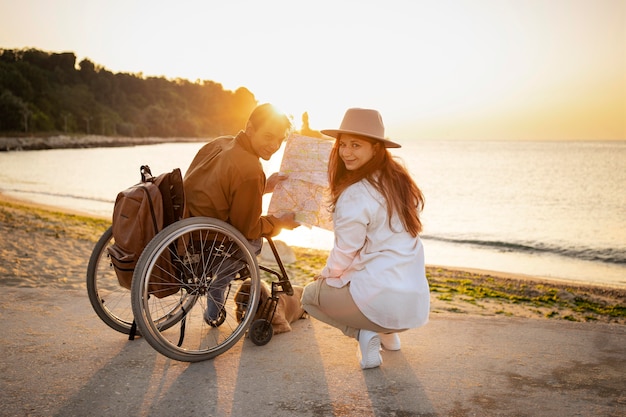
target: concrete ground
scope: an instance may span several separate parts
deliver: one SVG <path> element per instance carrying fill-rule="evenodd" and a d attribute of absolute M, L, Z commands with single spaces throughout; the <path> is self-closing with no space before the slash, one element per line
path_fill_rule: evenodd
<path fill-rule="evenodd" d="M 245 339 L 214 360 L 192 364 L 173 361 L 157 353 L 143 339 L 128 341 L 126 336 L 109 329 L 94 313 L 83 291 L 3 287 L 0 296 L 0 416 L 399 416 L 626 416 L 626 326 L 546 320 L 435 314 L 425 327 L 402 333 L 402 351 L 382 353 L 384 362 L 380 368 L 362 371 L 356 358 L 356 343 L 328 326 L 313 319 L 299 320 L 291 333 L 275 335 L 267 346 L 258 347 Z"/>

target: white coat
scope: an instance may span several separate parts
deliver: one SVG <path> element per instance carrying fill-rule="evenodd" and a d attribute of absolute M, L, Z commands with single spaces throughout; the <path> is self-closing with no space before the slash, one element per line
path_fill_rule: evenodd
<path fill-rule="evenodd" d="M 367 318 L 378 325 L 391 329 L 407 329 L 421 326 L 428 321 L 430 302 L 429 288 L 425 273 L 424 251 L 420 237 L 414 237 L 404 229 L 398 216 L 394 213 L 391 229 L 389 225 L 385 199 L 366 179 L 347 187 L 338 199 L 333 217 L 335 240 L 326 265 L 321 274 L 329 286 L 340 288 L 350 283 L 350 292 L 356 305 Z"/>

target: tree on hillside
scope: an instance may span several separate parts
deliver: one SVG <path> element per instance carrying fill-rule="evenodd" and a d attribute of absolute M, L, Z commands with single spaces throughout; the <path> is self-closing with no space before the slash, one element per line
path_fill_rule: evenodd
<path fill-rule="evenodd" d="M 212 137 L 220 134 L 235 132 L 243 126 L 248 115 L 257 103 L 253 94 L 243 87 L 235 91 L 224 90 L 221 84 L 206 80 L 194 82 L 182 79 L 169 80 L 163 77 L 145 77 L 141 74 L 114 73 L 86 58 L 77 63 L 76 55 L 71 52 L 52 53 L 33 49 L 12 50 L 0 48 L 0 134 L 14 134 L 18 132 L 46 134 L 67 133 L 132 136 L 179 137 Z"/>

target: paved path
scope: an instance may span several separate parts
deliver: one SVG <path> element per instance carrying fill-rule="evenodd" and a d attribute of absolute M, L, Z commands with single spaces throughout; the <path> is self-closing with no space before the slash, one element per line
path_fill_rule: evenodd
<path fill-rule="evenodd" d="M 0 416 L 312 416 L 622 416 L 626 415 L 626 326 L 528 319 L 475 317 L 454 315 L 433 315 L 428 326 L 402 334 L 402 351 L 383 353 L 384 362 L 381 368 L 361 371 L 355 356 L 356 342 L 314 319 L 300 320 L 294 327 L 294 332 L 274 336 L 268 345 L 258 348 L 247 339 L 214 360 L 193 364 L 172 361 L 157 353 L 142 338 L 132 341 L 108 328 L 96 317 L 84 292 L 3 287 L 0 297 Z"/>

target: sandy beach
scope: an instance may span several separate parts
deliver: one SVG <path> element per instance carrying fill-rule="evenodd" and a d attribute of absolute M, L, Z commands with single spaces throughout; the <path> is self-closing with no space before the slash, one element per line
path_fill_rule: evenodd
<path fill-rule="evenodd" d="M 446 312 L 464 315 L 519 317 L 553 320 L 626 324 L 626 289 L 572 283 L 548 281 L 539 278 L 478 270 L 466 270 L 441 266 L 427 265 L 427 274 L 431 290 L 431 311 L 433 315 Z M 0 285 L 16 287 L 74 289 L 85 290 L 84 278 L 89 256 L 97 239 L 110 224 L 110 219 L 93 217 L 49 207 L 22 202 L 0 195 Z M 293 247 L 297 259 L 295 263 L 286 266 L 291 281 L 304 286 L 323 268 L 327 251 Z"/>
<path fill-rule="evenodd" d="M 164 416 L 180 415 L 237 417 L 251 415 L 285 417 L 357 416 L 499 416 L 568 417 L 574 415 L 623 416 L 626 411 L 624 368 L 626 355 L 625 290 L 547 282 L 529 277 L 515 277 L 483 271 L 468 271 L 428 265 L 427 270 L 432 292 L 431 320 L 426 326 L 402 333 L 402 350 L 382 353 L 384 360 L 382 367 L 361 372 L 355 357 L 356 343 L 331 327 L 313 319 L 298 320 L 290 333 L 277 335 L 263 348 L 245 339 L 213 360 L 193 364 L 174 361 L 157 353 L 141 337 L 129 342 L 128 337 L 112 330 L 96 316 L 87 297 L 84 280 L 88 258 L 96 240 L 110 221 L 5 199 L 0 199 L 0 370 L 0 416 Z M 326 251 L 294 248 L 298 260 L 286 266 L 292 281 L 304 285 L 324 264 Z"/>

